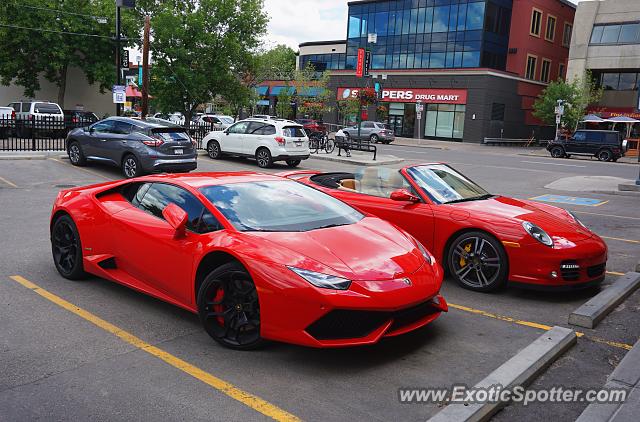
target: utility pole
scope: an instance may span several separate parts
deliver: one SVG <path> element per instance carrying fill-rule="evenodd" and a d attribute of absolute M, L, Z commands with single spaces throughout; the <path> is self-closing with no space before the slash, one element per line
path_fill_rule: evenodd
<path fill-rule="evenodd" d="M 116 5 L 116 33 L 115 37 L 116 51 L 116 85 L 121 85 L 121 67 L 120 59 L 121 51 L 121 9 L 117 2 Z M 121 112 L 121 104 L 117 103 L 116 106 L 116 116 L 120 116 Z"/>
<path fill-rule="evenodd" d="M 150 26 L 150 17 L 146 15 L 145 20 L 144 30 L 143 49 L 143 72 L 142 95 L 142 105 L 141 118 L 145 119 L 148 113 L 149 99 L 149 48 Z"/>

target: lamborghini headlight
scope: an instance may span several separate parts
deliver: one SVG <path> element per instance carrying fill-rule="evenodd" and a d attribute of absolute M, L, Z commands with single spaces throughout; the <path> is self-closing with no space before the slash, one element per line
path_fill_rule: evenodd
<path fill-rule="evenodd" d="M 347 290 L 351 284 L 351 280 L 350 280 L 335 276 L 298 268 L 289 266 L 289 269 L 314 286 L 319 288 L 339 290 Z"/>

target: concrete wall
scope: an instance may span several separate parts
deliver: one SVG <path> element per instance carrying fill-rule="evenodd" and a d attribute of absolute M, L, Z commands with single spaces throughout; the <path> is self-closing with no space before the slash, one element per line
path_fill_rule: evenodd
<path fill-rule="evenodd" d="M 329 44 L 299 46 L 299 53 L 302 57 L 304 55 L 325 54 L 332 54 L 330 53 L 345 54 L 346 52 L 346 42 L 341 42 L 343 43 Z"/>
<path fill-rule="evenodd" d="M 71 109 L 82 108 L 86 111 L 91 111 L 101 117 L 105 114 L 115 115 L 115 106 L 112 102 L 112 96 L 110 92 L 101 95 L 97 85 L 90 85 L 81 70 L 76 68 L 72 68 L 68 70 L 67 81 L 67 85 L 64 104 L 59 105 L 64 109 Z M 12 85 L 8 86 L 0 85 L 0 105 L 6 105 L 11 102 L 24 99 L 28 100 L 24 94 L 24 90 L 21 86 Z M 41 88 L 36 94 L 34 99 L 57 102 L 58 92 L 58 87 L 42 77 L 40 81 Z"/>
<path fill-rule="evenodd" d="M 572 38 L 567 74 L 568 79 L 572 80 L 582 75 L 586 69 L 613 69 L 617 70 L 628 69 L 640 69 L 640 45 L 604 46 L 588 46 L 594 24 L 607 23 L 615 23 L 640 21 L 640 0 L 605 0 L 603 1 L 582 1 L 578 4 Z"/>

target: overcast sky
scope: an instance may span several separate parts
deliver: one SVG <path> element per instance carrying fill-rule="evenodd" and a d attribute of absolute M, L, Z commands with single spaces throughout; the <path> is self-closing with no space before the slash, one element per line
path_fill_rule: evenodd
<path fill-rule="evenodd" d="M 311 41 L 332 40 L 345 39 L 347 28 L 347 0 L 265 0 L 265 8 L 270 17 L 266 47 L 270 48 L 278 44 L 285 44 L 297 51 L 299 43 Z M 570 0 L 576 3 L 581 0 Z"/>

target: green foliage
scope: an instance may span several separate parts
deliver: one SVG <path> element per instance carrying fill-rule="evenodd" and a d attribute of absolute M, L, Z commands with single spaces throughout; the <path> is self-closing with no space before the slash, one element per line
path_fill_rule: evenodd
<path fill-rule="evenodd" d="M 255 62 L 257 77 L 258 80 L 264 80 L 273 79 L 271 80 L 288 79 L 284 76 L 293 74 L 296 67 L 296 51 L 285 45 L 278 45 L 270 50 L 260 53 L 255 56 Z"/>
<path fill-rule="evenodd" d="M 562 119 L 562 125 L 572 131 L 576 129 L 578 124 L 584 116 L 587 108 L 589 104 L 596 103 L 602 96 L 602 89 L 597 87 L 594 80 L 589 72 L 569 83 L 559 79 L 559 80 L 552 82 L 545 88 L 534 104 L 534 110 L 533 115 L 549 125 L 555 125 L 555 109 L 558 100 L 563 100 L 569 104 L 565 106 L 565 113 Z"/>
<path fill-rule="evenodd" d="M 102 91 L 109 89 L 115 80 L 114 43 L 111 39 L 115 25 L 115 2 L 111 0 L 2 0 L 0 4 L 0 24 L 5 25 L 18 26 L 23 28 L 0 26 L 0 82 L 5 85 L 14 83 L 24 88 L 24 96 L 33 98 L 40 87 L 39 75 L 50 81 L 59 87 L 58 101 L 63 106 L 66 87 L 67 72 L 70 67 L 77 67 L 81 69 L 90 83 L 97 83 Z M 125 11 L 122 14 L 122 27 L 124 35 L 134 39 L 138 37 L 140 25 L 132 13 Z M 106 18 L 106 23 L 101 23 L 91 16 Z M 97 35 L 95 37 L 68 34 L 69 33 Z"/>
<path fill-rule="evenodd" d="M 338 111 L 342 121 L 343 125 L 348 125 L 355 124 L 358 118 L 361 108 L 360 99 L 356 98 L 349 98 L 345 100 L 338 101 Z"/>
<path fill-rule="evenodd" d="M 332 107 L 328 106 L 334 93 L 328 87 L 330 76 L 329 72 L 325 72 L 318 74 L 310 64 L 306 69 L 301 70 L 294 73 L 295 77 L 294 84 L 297 88 L 297 101 L 299 114 L 305 115 L 317 119 L 322 118 L 323 114 L 328 113 L 332 111 Z"/>
<path fill-rule="evenodd" d="M 277 97 L 276 108 L 276 114 L 278 117 L 287 119 L 292 117 L 293 110 L 291 106 L 291 103 L 293 99 L 293 95 L 290 94 L 290 87 L 287 83 L 286 87 L 281 90 Z"/>
<path fill-rule="evenodd" d="M 155 99 L 156 108 L 165 111 L 182 111 L 188 120 L 198 106 L 218 96 L 228 98 L 239 105 L 245 103 L 249 88 L 243 83 L 242 72 L 251 65 L 253 51 L 258 47 L 260 37 L 266 30 L 267 16 L 263 11 L 263 0 L 167 0 L 160 2 L 151 2 L 147 10 L 151 14 L 153 66 L 155 79 L 151 85 L 151 92 Z"/>

